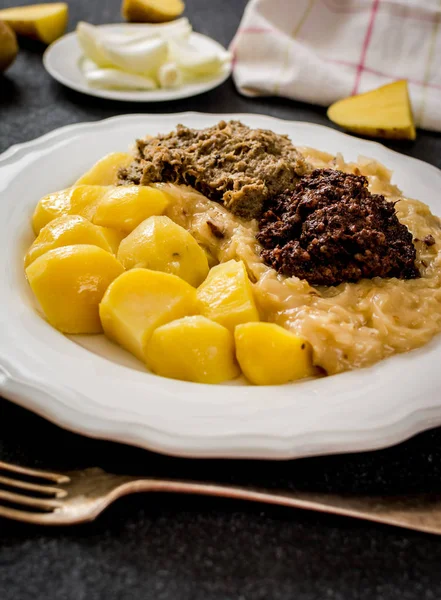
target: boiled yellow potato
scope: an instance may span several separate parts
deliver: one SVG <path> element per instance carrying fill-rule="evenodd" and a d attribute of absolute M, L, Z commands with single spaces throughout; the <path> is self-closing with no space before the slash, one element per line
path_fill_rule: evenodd
<path fill-rule="evenodd" d="M 73 186 L 70 199 L 69 214 L 79 215 L 90 221 L 92 221 L 97 211 L 99 204 L 108 192 L 114 189 L 119 189 L 114 186 L 88 185 Z"/>
<path fill-rule="evenodd" d="M 223 326 L 202 316 L 189 316 L 171 322 L 156 329 L 153 333 L 148 344 L 146 354 L 146 364 L 154 373 L 166 377 L 194 382 L 212 384 L 219 383 L 233 379 L 239 375 L 240 371 L 235 356 L 234 341 L 233 334 Z"/>
<path fill-rule="evenodd" d="M 134 22 L 164 22 L 173 20 L 182 14 L 185 8 L 183 0 L 123 0 L 122 5 L 122 15 L 126 20 Z"/>
<path fill-rule="evenodd" d="M 38 203 L 33 214 L 32 221 L 32 226 L 35 234 L 38 235 L 41 229 L 54 219 L 64 214 L 68 213 L 70 209 L 71 199 L 73 188 L 70 188 L 49 194 L 43 197 Z"/>
<path fill-rule="evenodd" d="M 102 331 L 99 315 L 99 304 L 110 283 L 124 271 L 123 267 L 112 254 L 95 245 L 71 245 L 50 250 L 38 258 L 27 267 L 26 274 L 31 287 L 49 323 L 63 333 L 72 334 L 87 334 L 98 333 Z"/>
<path fill-rule="evenodd" d="M 7 23 L 17 34 L 36 39 L 46 44 L 50 44 L 63 35 L 66 30 L 68 18 L 68 5 L 65 3 L 47 3 L 45 4 L 39 4 L 7 8 L 0 10 L 0 19 Z"/>
<path fill-rule="evenodd" d="M 105 186 L 110 185 L 116 185 L 118 178 L 118 172 L 120 168 L 125 168 L 133 161 L 133 157 L 131 154 L 118 152 L 116 153 L 112 153 L 102 158 L 96 163 L 82 176 L 75 182 L 75 185 L 101 185 Z"/>
<path fill-rule="evenodd" d="M 131 232 L 142 222 L 149 217 L 155 215 L 160 215 L 164 212 L 170 201 L 168 196 L 163 192 L 152 187 L 132 185 L 133 186 L 122 186 L 111 188 L 109 191 L 100 201 L 95 214 L 92 220 L 95 224 L 112 228 L 118 229 L 127 233 Z"/>
<path fill-rule="evenodd" d="M 209 270 L 207 256 L 190 233 L 166 216 L 152 216 L 144 221 L 129 234 L 120 245 L 118 253 L 118 259 L 127 270 L 138 267 L 161 271 L 174 274 L 187 281 L 190 285 L 197 286 L 206 278 Z"/>
<path fill-rule="evenodd" d="M 412 140 L 416 139 L 416 134 L 406 80 L 395 82 L 365 93 L 349 97 L 336 102 L 330 106 L 327 113 L 330 120 L 351 132 L 362 135 L 395 139 L 408 139 Z"/>
<path fill-rule="evenodd" d="M 133 269 L 123 274 L 110 285 L 100 304 L 100 313 L 101 321 L 105 334 L 144 362 L 146 347 L 154 329 L 166 323 L 184 316 L 195 314 L 199 311 L 195 289 L 177 276 L 147 269 Z"/>
<path fill-rule="evenodd" d="M 205 316 L 232 330 L 237 324 L 260 320 L 253 295 L 252 288 L 243 262 L 231 260 L 220 264 L 211 269 L 206 279 L 198 289 L 197 293 L 201 306 L 201 313 Z"/>
<path fill-rule="evenodd" d="M 0 72 L 4 72 L 14 61 L 18 53 L 18 45 L 16 36 L 13 30 L 4 22 L 0 20 Z"/>
<path fill-rule="evenodd" d="M 123 236 L 122 232 L 94 225 L 82 217 L 77 215 L 63 215 L 55 219 L 42 228 L 38 236 L 30 248 L 25 258 L 25 268 L 37 258 L 48 251 L 59 247 L 78 244 L 95 245 L 115 255 Z"/>
<path fill-rule="evenodd" d="M 270 323 L 251 322 L 237 326 L 234 333 L 236 348 L 236 355 L 240 366 L 244 374 L 251 383 L 258 385 L 274 385 L 286 383 L 313 375 L 314 371 L 312 363 L 312 352 L 310 344 L 304 339 L 297 336 L 278 325 Z"/>
<path fill-rule="evenodd" d="M 58 217 L 69 214 L 79 215 L 91 221 L 95 213 L 99 201 L 109 190 L 111 186 L 91 185 L 80 185 L 55 192 L 43 197 L 36 206 L 32 219 L 32 228 L 37 236 L 43 227 Z"/>

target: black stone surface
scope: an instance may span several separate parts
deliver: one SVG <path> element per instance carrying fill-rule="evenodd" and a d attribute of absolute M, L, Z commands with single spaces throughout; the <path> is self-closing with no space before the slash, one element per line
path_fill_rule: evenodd
<path fill-rule="evenodd" d="M 139 495 L 119 501 L 93 524 L 73 528 L 45 529 L 0 520 L 0 600 L 353 600 L 436 600 L 441 598 L 441 540 L 435 537 L 335 517 L 214 499 Z M 392 449 L 371 453 L 286 462 L 198 461 L 174 459 L 115 444 L 86 439 L 65 431 L 5 401 L 0 399 L 0 460 L 55 469 L 67 469 L 96 465 L 116 471 L 255 484 L 278 488 L 360 492 L 368 494 L 441 490 L 441 430 L 430 431 Z M 218 89 L 197 98 L 165 104 L 146 105 L 106 102 L 69 91 L 50 79 L 41 66 L 41 46 L 27 42 L 15 64 L 0 81 L 0 151 L 68 123 L 93 120 L 130 112 L 168 112 L 191 110 L 214 112 L 254 112 L 327 124 L 323 109 L 280 99 L 248 100 L 237 94 L 230 80 Z M 227 45 L 236 30 L 246 0 L 187 0 L 187 12 L 196 30 L 209 34 Z M 80 19 L 98 23 L 119 21 L 119 0 L 70 0 L 70 28 Z M 421 131 L 415 144 L 395 144 L 395 148 L 441 167 L 441 136 Z M 0 0 L 0 8 L 13 1 Z"/>

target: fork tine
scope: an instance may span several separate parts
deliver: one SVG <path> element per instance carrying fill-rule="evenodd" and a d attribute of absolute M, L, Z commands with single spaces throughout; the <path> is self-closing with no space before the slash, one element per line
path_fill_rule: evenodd
<path fill-rule="evenodd" d="M 42 471 L 26 468 L 11 464 L 0 461 L 0 469 L 32 477 L 43 479 L 47 479 L 54 482 L 59 484 L 66 483 L 70 481 L 69 477 L 62 475 L 45 471 Z"/>
<path fill-rule="evenodd" d="M 35 513 L 28 511 L 24 511 L 12 508 L 6 507 L 0 505 L 0 517 L 7 519 L 11 519 L 17 521 L 28 523 L 37 524 L 63 524 L 63 522 L 58 519 L 54 520 L 56 513 Z"/>
<path fill-rule="evenodd" d="M 0 490 L 0 500 L 4 500 L 11 503 L 38 508 L 51 511 L 62 506 L 57 500 L 37 498 Z"/>
<path fill-rule="evenodd" d="M 51 496 L 55 496 L 57 498 L 62 498 L 67 495 L 67 491 L 59 488 L 48 486 L 35 484 L 22 481 L 17 479 L 13 479 L 6 477 L 0 475 L 0 483 L 12 487 L 32 491 L 34 491 Z"/>

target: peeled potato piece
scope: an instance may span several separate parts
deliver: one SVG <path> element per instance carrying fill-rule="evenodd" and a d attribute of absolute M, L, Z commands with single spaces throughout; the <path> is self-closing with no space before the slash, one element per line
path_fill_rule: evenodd
<path fill-rule="evenodd" d="M 36 39 L 46 44 L 50 44 L 63 35 L 66 30 L 68 18 L 68 5 L 65 3 L 47 3 L 16 7 L 7 8 L 0 10 L 0 19 L 7 23 L 17 34 Z"/>
<path fill-rule="evenodd" d="M 126 20 L 134 22 L 164 22 L 173 20 L 182 14 L 185 8 L 183 0 L 123 0 L 122 7 L 122 15 Z"/>
<path fill-rule="evenodd" d="M 129 234 L 121 243 L 118 253 L 118 258 L 127 270 L 138 267 L 161 271 L 174 274 L 187 281 L 190 285 L 197 286 L 206 278 L 209 270 L 207 257 L 204 251 L 188 231 L 175 223 L 169 218 L 165 216 L 152 216 L 144 221 Z"/>
<path fill-rule="evenodd" d="M 156 215 L 160 215 L 164 212 L 170 201 L 168 196 L 160 190 L 147 186 L 130 185 L 110 188 L 107 194 L 100 200 L 92 220 L 95 224 L 120 230 L 130 234 L 137 226 L 150 216 Z"/>
<path fill-rule="evenodd" d="M 111 190 L 117 188 L 114 186 L 92 185 L 79 185 L 73 187 L 70 199 L 69 214 L 78 215 L 90 221 L 94 218 L 102 198 Z"/>
<path fill-rule="evenodd" d="M 123 274 L 110 285 L 100 304 L 100 317 L 105 334 L 110 338 L 144 362 L 146 348 L 151 335 L 156 328 L 168 322 L 188 315 L 192 315 L 198 312 L 198 306 L 195 289 L 177 276 L 147 269 L 134 269 Z"/>
<path fill-rule="evenodd" d="M 4 72 L 14 61 L 18 52 L 18 45 L 15 33 L 8 24 L 0 20 L 0 72 Z"/>
<path fill-rule="evenodd" d="M 230 380 L 238 376 L 240 372 L 235 358 L 233 334 L 226 328 L 202 316 L 189 316 L 174 321 L 158 328 L 154 331 L 147 346 L 146 359 L 147 366 L 156 374 L 166 377 L 193 382 L 215 384 Z"/>
<path fill-rule="evenodd" d="M 95 245 L 110 253 L 115 254 L 122 239 L 123 235 L 118 231 L 94 225 L 82 217 L 77 215 L 63 215 L 49 222 L 40 232 L 37 238 L 31 246 L 25 258 L 25 268 L 43 254 L 55 248 L 64 246 L 80 244 Z"/>
<path fill-rule="evenodd" d="M 327 114 L 330 120 L 351 132 L 361 135 L 394 139 L 409 139 L 414 141 L 416 134 L 408 91 L 407 82 L 403 80 L 388 84 L 366 93 L 346 98 L 336 102 L 329 107 Z"/>
<path fill-rule="evenodd" d="M 206 279 L 198 289 L 198 298 L 201 304 L 201 313 L 208 318 L 217 322 L 231 330 L 240 323 L 259 320 L 259 316 L 253 295 L 252 288 L 243 262 L 231 260 L 220 264 L 211 269 Z"/>
<path fill-rule="evenodd" d="M 32 218 L 32 226 L 35 234 L 38 235 L 41 229 L 54 219 L 69 212 L 71 203 L 71 197 L 73 188 L 68 188 L 47 195 L 40 199 L 34 211 Z"/>
<path fill-rule="evenodd" d="M 38 203 L 35 209 L 32 219 L 32 224 L 35 234 L 38 235 L 41 229 L 54 219 L 65 214 L 72 214 L 81 216 L 89 220 L 93 218 L 99 201 L 109 190 L 111 186 L 85 185 L 79 185 L 44 196 Z"/>
<path fill-rule="evenodd" d="M 75 185 L 101 185 L 105 186 L 110 185 L 116 185 L 118 178 L 118 169 L 127 167 L 133 160 L 133 155 L 126 153 L 116 152 L 107 155 L 94 164 L 90 169 L 75 182 Z"/>
<path fill-rule="evenodd" d="M 258 385 L 274 385 L 283 384 L 313 375 L 314 371 L 312 363 L 312 352 L 310 344 L 305 340 L 277 325 L 271 323 L 251 322 L 236 326 L 235 332 L 236 354 L 240 366 L 244 374 L 251 383 Z"/>
<path fill-rule="evenodd" d="M 122 266 L 113 255 L 99 247 L 91 245 L 71 245 L 50 250 L 38 258 L 27 267 L 26 274 L 31 287 L 49 323 L 61 332 L 71 334 L 85 334 L 100 333 L 102 328 L 99 316 L 99 304 L 110 283 L 124 271 Z"/>

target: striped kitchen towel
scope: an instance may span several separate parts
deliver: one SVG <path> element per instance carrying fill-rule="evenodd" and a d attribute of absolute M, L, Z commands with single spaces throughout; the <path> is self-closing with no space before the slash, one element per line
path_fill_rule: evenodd
<path fill-rule="evenodd" d="M 239 90 L 247 96 L 278 95 L 325 106 L 341 98 L 370 90 L 395 80 L 407 79 L 416 123 L 422 128 L 441 131 L 441 0 L 250 0 L 237 33 L 231 45 L 234 57 L 234 80 Z"/>

